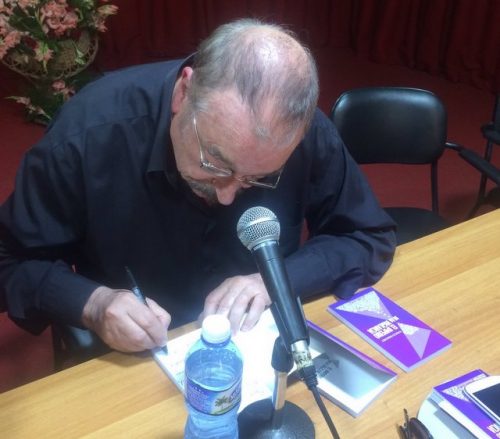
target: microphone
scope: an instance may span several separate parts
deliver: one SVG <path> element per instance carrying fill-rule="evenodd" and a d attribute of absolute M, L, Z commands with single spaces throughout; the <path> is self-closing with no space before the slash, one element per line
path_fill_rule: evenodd
<path fill-rule="evenodd" d="M 258 206 L 250 208 L 242 214 L 237 225 L 237 234 L 242 244 L 252 252 L 265 286 L 272 301 L 271 310 L 280 334 L 288 351 L 292 356 L 301 377 L 305 380 L 308 386 L 315 383 L 308 382 L 310 374 L 305 372 L 315 371 L 309 349 L 309 335 L 300 300 L 292 290 L 284 262 L 279 250 L 280 224 L 275 214 L 267 208 Z"/>

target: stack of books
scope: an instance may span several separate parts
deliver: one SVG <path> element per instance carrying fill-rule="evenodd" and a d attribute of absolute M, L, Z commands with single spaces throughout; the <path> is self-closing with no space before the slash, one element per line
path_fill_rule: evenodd
<path fill-rule="evenodd" d="M 429 430 L 435 438 L 459 439 L 480 438 L 478 439 L 500 438 L 500 426 L 496 423 L 470 400 L 464 392 L 464 387 L 471 382 L 486 377 L 486 373 L 480 369 L 476 369 L 457 378 L 434 387 L 431 393 L 421 406 L 417 417 Z"/>

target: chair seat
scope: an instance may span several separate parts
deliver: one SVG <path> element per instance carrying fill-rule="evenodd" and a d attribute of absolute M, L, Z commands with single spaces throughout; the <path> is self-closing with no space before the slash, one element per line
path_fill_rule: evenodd
<path fill-rule="evenodd" d="M 446 228 L 451 225 L 441 217 L 433 212 L 425 209 L 409 207 L 390 207 L 384 209 L 397 224 L 397 245 L 406 243 Z"/>

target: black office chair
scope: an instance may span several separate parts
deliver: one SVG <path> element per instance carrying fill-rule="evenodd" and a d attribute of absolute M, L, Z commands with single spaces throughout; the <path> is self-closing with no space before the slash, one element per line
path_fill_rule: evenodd
<path fill-rule="evenodd" d="M 447 118 L 445 107 L 438 97 L 429 91 L 413 88 L 391 87 L 371 87 L 351 90 L 344 93 L 338 98 L 331 111 L 330 116 L 352 156 L 360 164 L 391 163 L 419 165 L 427 165 L 430 169 L 432 210 L 414 207 L 386 207 L 386 212 L 397 222 L 397 243 L 402 244 L 445 228 L 449 225 L 439 214 L 438 191 L 438 160 L 446 148 Z"/>
<path fill-rule="evenodd" d="M 91 359 L 109 352 L 111 349 L 104 343 L 92 332 L 88 330 L 60 323 L 51 323 L 51 331 L 53 347 L 53 353 L 54 367 L 55 371 L 59 371 L 65 368 Z M 7 303 L 4 293 L 0 287 L 0 313 L 7 312 Z"/>
<path fill-rule="evenodd" d="M 487 162 L 491 163 L 492 154 L 494 145 L 500 145 L 500 92 L 496 97 L 491 123 L 489 122 L 481 127 L 481 131 L 486 141 L 486 145 L 484 154 L 484 158 Z M 469 217 L 473 217 L 482 205 L 487 204 L 491 205 L 497 208 L 500 207 L 500 188 L 498 186 L 487 191 L 487 180 L 492 177 L 487 174 L 489 173 L 482 172 L 478 193 L 474 206 L 469 213 Z"/>
<path fill-rule="evenodd" d="M 54 367 L 56 371 L 84 362 L 96 357 L 103 355 L 111 350 L 106 344 L 102 342 L 98 336 L 91 331 L 65 324 L 54 323 L 51 325 L 54 361 Z"/>
<path fill-rule="evenodd" d="M 446 149 L 451 150 L 480 172 L 484 179 L 493 181 L 496 185 L 490 193 L 500 193 L 500 170 L 490 163 L 490 154 L 485 159 L 472 150 L 456 143 L 447 141 L 447 113 L 443 103 L 436 95 L 429 91 L 415 88 L 395 87 L 367 87 L 348 91 L 342 94 L 333 106 L 330 115 L 348 149 L 355 160 L 361 164 L 392 163 L 415 165 L 425 165 L 430 167 L 431 193 L 431 209 L 411 207 L 385 207 L 386 212 L 397 222 L 397 240 L 399 245 L 445 228 L 450 224 L 439 215 L 438 190 L 438 160 Z M 483 126 L 483 133 L 490 134 L 496 122 Z M 487 195 L 487 199 L 494 201 L 493 195 Z M 500 207 L 498 201 L 495 207 Z"/>

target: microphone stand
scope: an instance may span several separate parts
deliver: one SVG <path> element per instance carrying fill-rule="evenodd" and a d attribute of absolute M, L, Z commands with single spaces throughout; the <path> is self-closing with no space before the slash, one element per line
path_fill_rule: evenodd
<path fill-rule="evenodd" d="M 277 439 L 296 438 L 311 439 L 315 438 L 314 426 L 308 415 L 298 406 L 285 400 L 288 374 L 293 366 L 293 358 L 286 348 L 280 335 L 276 340 L 273 348 L 272 365 L 275 372 L 275 383 L 272 400 L 267 399 L 254 402 L 245 408 L 238 416 L 239 432 L 240 439 Z"/>

